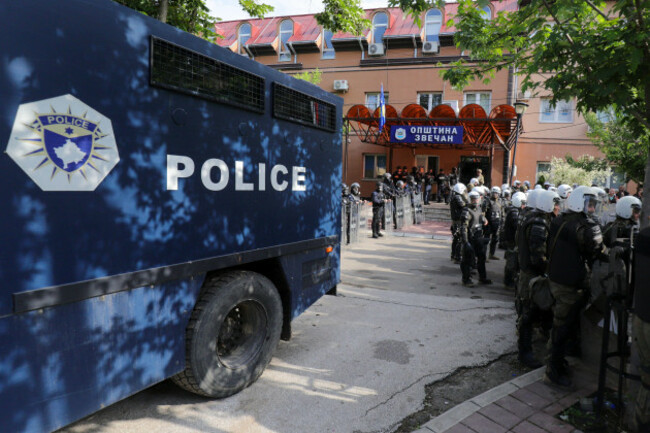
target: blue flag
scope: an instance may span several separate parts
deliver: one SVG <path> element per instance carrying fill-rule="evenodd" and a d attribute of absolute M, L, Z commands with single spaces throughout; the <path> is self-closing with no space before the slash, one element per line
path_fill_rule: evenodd
<path fill-rule="evenodd" d="M 383 84 L 382 82 L 381 87 L 379 105 L 380 120 L 379 121 L 379 130 L 381 134 L 381 130 L 382 131 L 386 121 L 386 111 L 385 100 L 384 95 Z"/>

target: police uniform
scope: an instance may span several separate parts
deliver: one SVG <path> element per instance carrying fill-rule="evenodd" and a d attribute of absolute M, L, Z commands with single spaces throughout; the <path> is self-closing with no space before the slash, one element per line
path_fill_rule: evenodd
<path fill-rule="evenodd" d="M 383 236 L 380 232 L 381 224 L 381 220 L 383 219 L 384 201 L 384 194 L 382 190 L 382 186 L 380 183 L 375 191 L 374 190 L 371 196 L 371 200 L 373 208 L 372 229 L 372 237 L 375 238 Z"/>
<path fill-rule="evenodd" d="M 518 322 L 517 320 L 519 360 L 526 365 L 532 368 L 536 368 L 543 365 L 534 358 L 532 351 L 532 335 L 534 322 L 543 319 L 543 313 L 533 301 L 530 283 L 533 278 L 544 275 L 547 270 L 548 261 L 547 252 L 549 244 L 549 231 L 552 218 L 551 214 L 537 210 L 529 213 L 522 225 L 517 232 L 518 261 L 520 270 L 517 286 L 517 302 Z"/>
<path fill-rule="evenodd" d="M 460 241 L 460 222 L 462 211 L 466 207 L 467 203 L 463 195 L 458 193 L 454 192 L 450 202 L 450 211 L 452 222 L 451 228 L 452 236 L 451 258 L 458 261 L 461 261 L 461 255 L 460 246 L 462 245 Z"/>
<path fill-rule="evenodd" d="M 589 297 L 589 283 L 591 266 L 596 258 L 607 260 L 606 249 L 598 223 L 581 212 L 568 212 L 561 215 L 551 223 L 550 238 L 557 239 L 549 260 L 549 276 L 551 292 L 555 300 L 555 304 L 553 308 L 553 326 L 549 348 L 549 354 L 545 379 L 558 385 L 567 387 L 572 385 L 566 369 L 564 357 L 567 343 L 571 337 L 573 329 L 579 326 L 579 314 Z"/>
<path fill-rule="evenodd" d="M 464 208 L 461 214 L 460 223 L 460 232 L 462 256 L 460 267 L 461 267 L 462 279 L 463 283 L 471 283 L 470 272 L 475 257 L 480 282 L 489 283 L 487 279 L 485 266 L 486 256 L 486 246 L 483 234 L 483 227 L 486 221 L 484 216 L 479 206 L 473 207 L 471 205 Z"/>
<path fill-rule="evenodd" d="M 486 217 L 488 221 L 488 232 L 490 237 L 489 252 L 491 259 L 496 258 L 495 255 L 497 245 L 502 213 L 502 207 L 499 199 L 490 198 L 489 200 L 486 200 Z"/>
<path fill-rule="evenodd" d="M 636 260 L 635 268 L 644 271 L 636 273 L 635 278 L 633 303 L 635 315 L 632 328 L 633 342 L 639 355 L 639 370 L 641 378 L 641 383 L 634 403 L 637 432 L 650 432 L 650 275 L 647 271 L 650 267 L 650 226 L 640 231 L 635 247 Z"/>
<path fill-rule="evenodd" d="M 515 287 L 519 271 L 518 260 L 516 245 L 516 234 L 519 217 L 521 209 L 511 205 L 506 209 L 504 223 L 502 228 L 503 240 L 506 250 L 505 255 L 504 284 L 509 287 Z"/>

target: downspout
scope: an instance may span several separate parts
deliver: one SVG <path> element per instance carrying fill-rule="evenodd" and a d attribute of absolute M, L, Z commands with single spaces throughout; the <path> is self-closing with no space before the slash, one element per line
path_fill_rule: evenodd
<path fill-rule="evenodd" d="M 287 46 L 292 53 L 294 57 L 294 64 L 297 64 L 297 54 L 293 46 L 293 43 L 287 42 Z"/>
<path fill-rule="evenodd" d="M 415 35 L 412 35 L 412 39 L 414 48 L 414 58 L 417 58 L 417 45 Z"/>
<path fill-rule="evenodd" d="M 361 60 L 364 60 L 365 58 L 365 53 L 362 42 L 361 37 L 358 37 L 358 40 L 360 47 L 362 55 L 361 56 Z"/>

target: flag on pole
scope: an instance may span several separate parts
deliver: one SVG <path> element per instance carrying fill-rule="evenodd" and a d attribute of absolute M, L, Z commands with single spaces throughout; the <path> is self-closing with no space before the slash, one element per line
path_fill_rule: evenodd
<path fill-rule="evenodd" d="M 380 120 L 379 121 L 379 130 L 381 134 L 386 121 L 386 111 L 385 100 L 384 96 L 383 83 L 382 82 L 381 87 L 379 105 Z"/>

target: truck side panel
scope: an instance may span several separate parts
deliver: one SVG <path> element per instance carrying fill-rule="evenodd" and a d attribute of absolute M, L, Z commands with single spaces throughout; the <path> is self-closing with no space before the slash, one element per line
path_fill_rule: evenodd
<path fill-rule="evenodd" d="M 31 177 L 46 170 L 49 178 L 63 184 L 83 184 L 94 172 L 56 170 L 45 138 L 34 142 L 34 152 L 0 156 L 0 380 L 0 431 L 49 432 L 166 378 L 184 369 L 184 331 L 206 274 L 240 265 L 255 270 L 255 260 L 277 259 L 288 287 L 285 318 L 294 318 L 339 282 L 339 263 L 342 100 L 306 82 L 299 81 L 107 0 L 20 1 L 0 3 L 0 138 L 10 146 L 47 133 L 33 126 L 44 122 L 93 120 L 96 112 L 102 116 L 101 129 L 106 132 L 108 123 L 120 158 L 94 190 L 44 191 Z M 194 75 L 177 89 L 152 84 L 152 46 L 157 39 L 173 48 L 182 59 L 199 59 L 211 67 L 217 62 L 228 67 L 224 84 L 237 87 L 242 75 L 262 79 L 261 109 L 207 99 L 191 88 L 194 82 L 212 80 L 211 68 Z M 333 106 L 335 123 L 331 128 L 314 127 L 279 117 L 277 84 L 313 99 L 301 107 Z M 53 100 L 52 106 L 30 111 L 31 103 Z M 15 160 L 44 162 L 26 171 Z M 101 150 L 93 159 L 98 168 L 103 163 Z M 63 154 L 69 166 L 80 159 Z M 30 136 L 15 131 L 27 128 L 35 132 Z M 335 245 L 332 254 L 323 253 L 326 245 Z M 64 128 L 54 132 L 65 138 Z M 174 159 L 186 162 L 169 166 Z M 186 172 L 189 160 L 195 168 Z"/>

